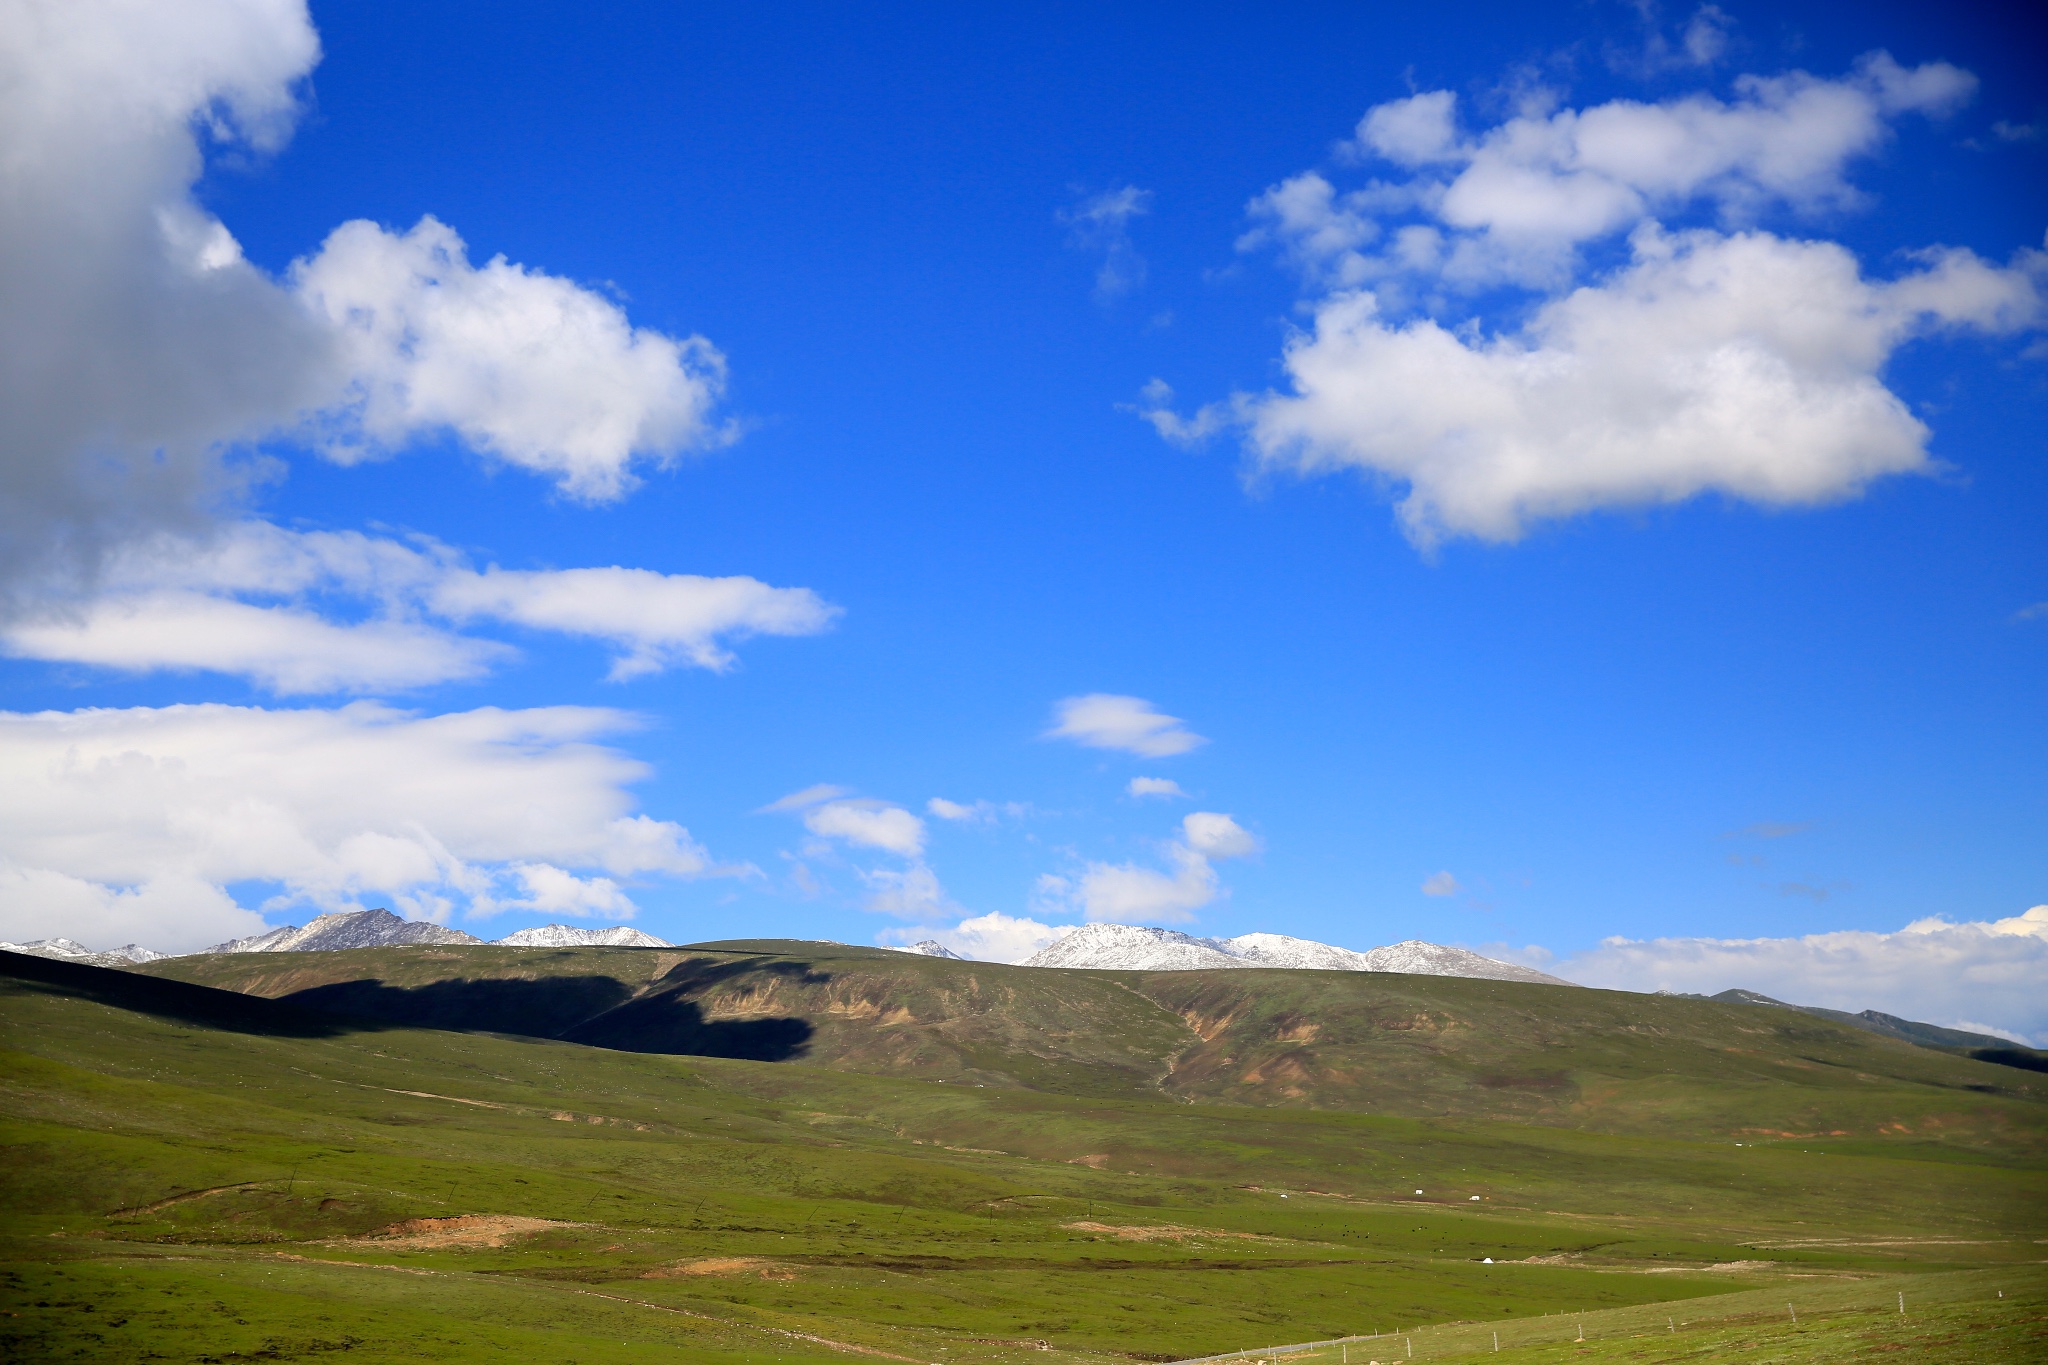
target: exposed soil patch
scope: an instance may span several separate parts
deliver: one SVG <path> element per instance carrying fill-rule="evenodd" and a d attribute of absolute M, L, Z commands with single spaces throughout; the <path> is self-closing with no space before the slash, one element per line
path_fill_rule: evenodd
<path fill-rule="evenodd" d="M 796 1274 L 792 1267 L 775 1261 L 749 1257 L 698 1258 L 643 1272 L 639 1279 L 663 1279 L 687 1277 L 740 1277 L 753 1274 L 768 1280 L 795 1280 Z"/>
<path fill-rule="evenodd" d="M 443 1218 L 423 1218 L 406 1220 L 360 1238 L 346 1239 L 345 1245 L 373 1245 L 383 1248 L 412 1250 L 501 1247 L 515 1239 L 558 1228 L 589 1226 L 584 1224 L 528 1217 L 501 1215 L 475 1215 Z"/>
<path fill-rule="evenodd" d="M 1275 1242 L 1286 1240 L 1254 1234 L 1172 1225 L 1112 1225 L 1090 1221 L 1081 1221 L 1061 1225 L 1066 1229 L 1099 1234 L 1108 1234 L 1125 1241 L 1181 1241 L 1197 1237 Z"/>

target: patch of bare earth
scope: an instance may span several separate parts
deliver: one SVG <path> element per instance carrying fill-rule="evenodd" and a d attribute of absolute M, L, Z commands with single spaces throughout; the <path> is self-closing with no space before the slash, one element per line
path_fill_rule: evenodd
<path fill-rule="evenodd" d="M 528 1217 L 501 1215 L 474 1215 L 443 1218 L 423 1218 L 406 1220 L 360 1238 L 347 1239 L 339 1244 L 413 1250 L 479 1248 L 499 1248 L 516 1239 L 559 1228 L 588 1226 L 583 1224 Z"/>
<path fill-rule="evenodd" d="M 1269 1242 L 1286 1240 L 1254 1234 L 1171 1225 L 1112 1225 L 1091 1221 L 1080 1221 L 1061 1225 L 1066 1229 L 1090 1233 L 1111 1235 L 1126 1241 L 1180 1241 L 1198 1237 Z"/>
<path fill-rule="evenodd" d="M 664 1279 L 686 1277 L 738 1277 L 754 1274 L 769 1280 L 793 1280 L 797 1277 L 791 1267 L 767 1259 L 747 1257 L 697 1258 L 643 1272 L 639 1279 Z"/>

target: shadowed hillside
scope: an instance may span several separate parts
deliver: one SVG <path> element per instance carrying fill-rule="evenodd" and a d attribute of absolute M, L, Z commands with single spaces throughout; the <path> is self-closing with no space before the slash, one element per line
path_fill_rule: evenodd
<path fill-rule="evenodd" d="M 1253 970 L 1149 973 L 1034 969 L 810 943 L 743 941 L 669 950 L 434 947 L 179 959 L 150 965 L 150 974 L 203 982 L 314 1008 L 411 1024 L 529 1034 L 627 1050 L 806 1062 L 842 1070 L 1077 1095 L 1162 1095 L 1188 1101 L 1324 1108 L 1399 1115 L 1504 1119 L 1614 1131 L 1763 1137 L 1805 1134 L 2041 1151 L 2047 1081 L 2033 1074 L 1947 1056 L 1788 1009 L 1509 982 L 1373 973 Z"/>

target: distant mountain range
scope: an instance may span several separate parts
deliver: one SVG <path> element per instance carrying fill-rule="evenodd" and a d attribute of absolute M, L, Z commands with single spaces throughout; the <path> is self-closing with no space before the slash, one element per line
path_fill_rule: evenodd
<path fill-rule="evenodd" d="M 1078 928 L 1026 960 L 1022 966 L 1157 971 L 1259 968 L 1389 972 L 1516 981 L 1564 986 L 1573 984 L 1528 968 L 1491 959 L 1463 949 L 1414 940 L 1361 952 L 1314 941 L 1267 933 L 1248 934 L 1229 939 L 1200 938 L 1168 929 L 1112 924 L 1092 924 Z"/>
<path fill-rule="evenodd" d="M 585 929 L 557 924 L 523 929 L 493 942 L 497 945 L 519 947 L 567 947 L 600 946 L 653 948 L 665 948 L 677 946 L 668 941 L 627 926 L 617 926 L 601 929 Z"/>
<path fill-rule="evenodd" d="M 1160 972 L 1252 968 L 1393 973 L 1571 986 L 1575 983 L 1455 947 L 1413 940 L 1363 951 L 1278 934 L 1252 933 L 1226 939 L 1202 938 L 1165 928 L 1091 923 L 1073 930 L 1019 964 L 1026 967 Z M 555 924 L 519 930 L 489 944 L 473 935 L 427 922 L 407 920 L 382 909 L 324 914 L 302 927 L 289 925 L 201 950 L 192 957 L 288 952 L 317 952 L 410 945 L 671 948 L 677 945 L 626 925 L 592 929 Z M 1684 997 L 1791 1009 L 1923 1046 L 2000 1054 L 1994 1060 L 2040 1069 L 2043 1053 L 2015 1046 L 2009 1039 L 1909 1020 L 1871 1009 L 1858 1013 L 1792 1004 L 1747 990 L 1733 989 L 1714 995 Z M 126 970 L 172 956 L 133 944 L 99 953 L 61 936 L 24 943 L 0 942 L 0 951 Z M 893 951 L 934 958 L 968 961 L 931 938 Z"/>
<path fill-rule="evenodd" d="M 96 966 L 120 968 L 163 959 L 168 955 L 132 944 L 104 952 L 95 952 L 69 939 L 60 937 L 22 943 L 0 942 L 0 950 L 57 960 L 78 962 Z"/>
<path fill-rule="evenodd" d="M 320 916 L 304 926 L 286 925 L 259 935 L 227 941 L 201 950 L 191 956 L 257 953 L 329 951 L 422 944 L 449 945 L 483 945 L 485 941 L 465 932 L 422 921 L 406 920 L 382 908 L 365 911 L 332 913 Z M 614 946 L 663 948 L 676 946 L 667 941 L 626 926 L 587 929 L 556 924 L 521 930 L 494 942 L 503 946 L 522 947 Z M 53 938 L 24 943 L 0 942 L 0 950 L 118 968 L 173 957 L 133 944 L 98 954 L 67 938 Z"/>

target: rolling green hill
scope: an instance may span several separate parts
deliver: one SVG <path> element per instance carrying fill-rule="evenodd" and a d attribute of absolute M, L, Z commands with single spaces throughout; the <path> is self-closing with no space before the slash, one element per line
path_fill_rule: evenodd
<path fill-rule="evenodd" d="M 523 1033 L 625 1050 L 796 1062 L 839 1070 L 1098 1097 L 1146 1095 L 1209 1103 L 1311 1107 L 1414 1117 L 1507 1119 L 1612 1132 L 1921 1141 L 2048 1156 L 2042 1120 L 2048 1077 L 1930 1051 L 1790 1009 L 1466 978 L 1278 970 L 1195 972 L 1060 971 L 931 958 L 837 945 L 762 940 L 670 950 L 425 947 L 178 959 L 150 965 L 148 972 L 364 1017 L 436 1027 Z"/>
<path fill-rule="evenodd" d="M 704 1361 L 1118 1362 L 1177 1359 L 1353 1332 L 1411 1332 L 1416 1359 L 1449 1358 L 1488 1339 L 1438 1324 L 1490 1324 L 1530 1360 L 1574 1352 L 1562 1314 L 1592 1313 L 1594 1328 L 1671 1316 L 1669 1342 L 1632 1338 L 1627 1359 L 1689 1359 L 1738 1338 L 1786 1354 L 1750 1306 L 1763 1291 L 1805 1305 L 1800 1331 L 1865 1332 L 1870 1300 L 1900 1288 L 1943 1309 L 1941 1340 L 2026 1349 L 2040 1338 L 2043 1102 L 2022 1090 L 1970 1091 L 1976 1072 L 1915 1080 L 1919 1052 L 1855 1034 L 1893 1069 L 1856 1072 L 1833 1060 L 1834 1029 L 1796 1015 L 1819 1041 L 1753 1033 L 1737 1081 L 1783 1109 L 1929 1094 L 1997 1116 L 1909 1135 L 1740 1139 L 1647 1130 L 1628 1107 L 1547 1098 L 1549 1123 L 1513 1122 L 1518 1088 L 1485 1083 L 1492 1057 L 1569 1048 L 1570 1068 L 1650 1066 L 1633 1033 L 1596 1047 L 1605 1016 L 1640 998 L 1561 992 L 1584 1009 L 1545 1041 L 1491 1037 L 1544 997 L 1457 993 L 1494 984 L 1394 977 L 1321 985 L 1300 973 L 1232 997 L 1213 979 L 1015 972 L 858 952 L 579 951 L 553 972 L 543 952 L 402 949 L 364 955 L 370 977 L 348 977 L 343 954 L 181 964 L 188 975 L 238 966 L 336 975 L 264 988 L 297 997 L 359 979 L 448 1010 L 480 981 L 528 1009 L 627 991 L 607 1010 L 551 1014 L 565 1033 L 613 1020 L 614 1042 L 660 1043 L 657 982 L 695 992 L 661 1007 L 696 1027 L 790 1019 L 768 1061 L 635 1050 L 354 1017 L 172 979 L 0 954 L 0 1299 L 0 1357 L 25 1360 Z M 1450 1117 L 1290 1099 L 1258 1106 L 1184 1094 L 1211 1081 L 1145 1060 L 1213 1046 L 1240 1025 L 1276 1058 L 1339 1034 L 1324 1057 L 1439 1057 L 1470 1072 Z M 1672 1058 L 1711 1058 L 1715 1010 L 1760 1027 L 1753 1006 L 1637 1017 L 1687 1040 Z M 1348 1041 L 1382 1010 L 1449 1012 L 1462 1026 Z M 1282 1038 L 1322 989 L 1363 992 L 1313 1039 Z M 1010 993 L 1059 1047 L 967 1007 Z M 1088 1040 L 1064 1007 L 1161 1029 Z M 1626 1082 L 1706 1093 L 1720 1082 L 1672 1069 Z M 1234 1003 L 1239 1017 L 1205 1043 L 1188 1025 Z M 891 1023 L 868 991 L 888 981 L 912 1021 Z"/>

